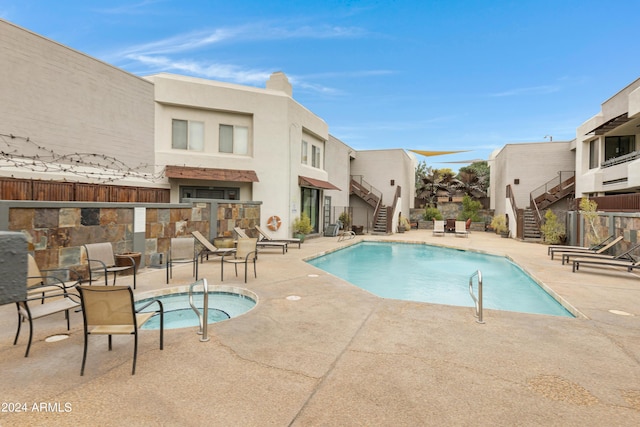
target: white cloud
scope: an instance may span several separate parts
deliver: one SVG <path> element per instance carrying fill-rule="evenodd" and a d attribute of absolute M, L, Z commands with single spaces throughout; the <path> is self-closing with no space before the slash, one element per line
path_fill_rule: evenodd
<path fill-rule="evenodd" d="M 560 91 L 561 87 L 554 85 L 542 85 L 540 86 L 529 87 L 512 89 L 507 91 L 496 93 L 490 94 L 490 96 L 495 97 L 503 97 L 525 95 L 534 95 L 554 93 Z"/>

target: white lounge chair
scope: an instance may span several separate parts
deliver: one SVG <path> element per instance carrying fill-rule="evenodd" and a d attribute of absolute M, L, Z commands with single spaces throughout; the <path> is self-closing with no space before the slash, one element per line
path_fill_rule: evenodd
<path fill-rule="evenodd" d="M 445 234 L 445 221 L 443 220 L 434 220 L 433 233 L 433 235 L 440 235 L 444 236 Z"/>
<path fill-rule="evenodd" d="M 284 255 L 288 250 L 288 243 L 279 241 L 265 241 L 261 240 L 257 242 L 257 248 L 266 248 L 270 247 L 281 248 Z M 245 232 L 244 230 L 238 227 L 234 227 L 234 230 L 239 237 L 246 239 L 250 238 Z"/>
<path fill-rule="evenodd" d="M 283 242 L 295 244 L 297 243 L 300 249 L 301 245 L 301 239 L 297 238 L 280 238 L 272 237 L 267 231 L 262 229 L 261 227 L 256 225 L 255 228 L 262 237 L 259 241 L 279 242 Z"/>
<path fill-rule="evenodd" d="M 469 236 L 469 232 L 466 228 L 466 221 L 463 220 L 459 221 L 457 220 L 455 223 L 455 235 L 458 236 L 462 236 L 467 237 Z"/>

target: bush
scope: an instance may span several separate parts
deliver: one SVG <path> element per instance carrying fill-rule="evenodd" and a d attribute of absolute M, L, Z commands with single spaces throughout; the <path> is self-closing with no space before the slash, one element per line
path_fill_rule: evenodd
<path fill-rule="evenodd" d="M 494 216 L 491 222 L 491 226 L 494 231 L 499 234 L 505 233 L 508 231 L 508 227 L 506 221 L 506 216 L 502 214 Z"/>
<path fill-rule="evenodd" d="M 482 220 L 479 214 L 480 209 L 482 209 L 482 204 L 478 201 L 473 199 L 468 195 L 464 195 L 462 202 L 463 208 L 457 219 L 460 220 L 466 220 L 471 218 L 472 222 L 478 222 Z"/>
<path fill-rule="evenodd" d="M 564 225 L 559 223 L 555 214 L 549 208 L 545 214 L 545 219 L 544 224 L 540 227 L 542 232 L 545 243 L 552 244 L 558 244 L 563 243 L 566 238 L 566 233 Z"/>
<path fill-rule="evenodd" d="M 338 220 L 342 223 L 344 231 L 345 230 L 349 230 L 351 226 L 351 217 L 347 211 L 343 211 L 340 215 Z"/>
<path fill-rule="evenodd" d="M 309 234 L 313 230 L 309 216 L 304 212 L 302 212 L 300 217 L 296 218 L 293 223 L 293 233 L 305 234 L 303 235 Z"/>
<path fill-rule="evenodd" d="M 424 221 L 441 220 L 443 219 L 442 215 L 438 209 L 434 207 L 426 207 L 423 216 Z"/>

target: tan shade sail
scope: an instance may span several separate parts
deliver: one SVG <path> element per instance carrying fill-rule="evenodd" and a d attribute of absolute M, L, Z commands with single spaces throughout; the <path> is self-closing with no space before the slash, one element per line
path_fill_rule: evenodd
<path fill-rule="evenodd" d="M 314 188 L 332 190 L 340 190 L 339 188 L 330 183 L 326 181 L 321 180 L 302 176 L 299 176 L 299 185 Z"/>
<path fill-rule="evenodd" d="M 191 179 L 236 182 L 259 182 L 256 172 L 252 170 L 239 170 L 208 168 L 203 168 L 180 166 L 175 166 L 167 165 L 165 168 L 165 175 L 169 178 Z"/>
<path fill-rule="evenodd" d="M 418 154 L 429 157 L 432 156 L 451 154 L 472 151 L 470 150 L 446 151 L 433 151 L 417 150 L 411 149 L 408 151 L 411 151 Z"/>

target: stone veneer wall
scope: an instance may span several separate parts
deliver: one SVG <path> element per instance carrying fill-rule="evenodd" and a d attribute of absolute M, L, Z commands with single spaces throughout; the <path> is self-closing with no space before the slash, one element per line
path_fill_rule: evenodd
<path fill-rule="evenodd" d="M 251 228 L 260 222 L 260 202 L 193 201 L 189 204 L 118 204 L 96 203 L 0 201 L 0 230 L 23 232 L 26 237 L 29 251 L 33 253 L 40 269 L 62 267 L 72 268 L 86 276 L 86 256 L 83 249 L 83 244 L 95 242 L 112 242 L 115 253 L 143 252 L 142 265 L 157 265 L 169 250 L 171 238 L 185 236 L 196 230 L 211 238 L 218 236 L 232 235 L 233 227 Z M 135 223 L 137 214 L 144 212 L 144 227 Z"/>

